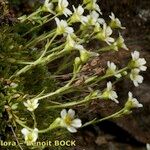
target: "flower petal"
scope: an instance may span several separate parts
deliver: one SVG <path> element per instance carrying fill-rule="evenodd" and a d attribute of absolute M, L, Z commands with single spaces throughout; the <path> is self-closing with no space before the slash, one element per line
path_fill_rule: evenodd
<path fill-rule="evenodd" d="M 139 52 L 137 51 L 133 51 L 135 52 L 131 53 L 133 60 L 139 59 Z"/>
<path fill-rule="evenodd" d="M 72 133 L 74 133 L 78 131 L 73 127 L 70 126 L 66 128 L 71 132 Z"/>
<path fill-rule="evenodd" d="M 21 133 L 25 136 L 27 136 L 30 132 L 25 128 L 24 127 L 21 131 Z"/>
<path fill-rule="evenodd" d="M 61 112 L 61 117 L 64 119 L 66 117 L 67 113 L 66 109 L 63 109 Z"/>
<path fill-rule="evenodd" d="M 74 119 L 71 124 L 71 126 L 76 127 L 74 128 L 78 128 L 82 126 L 81 120 L 79 119 Z"/>
<path fill-rule="evenodd" d="M 72 118 L 74 118 L 75 114 L 75 111 L 71 109 L 68 110 L 68 115 Z"/>
<path fill-rule="evenodd" d="M 107 82 L 107 89 L 108 91 L 112 89 L 112 84 L 109 80 L 109 82 Z"/>
<path fill-rule="evenodd" d="M 33 142 L 35 142 L 37 140 L 38 136 L 38 130 L 39 129 L 35 128 L 32 133 L 33 138 Z"/>

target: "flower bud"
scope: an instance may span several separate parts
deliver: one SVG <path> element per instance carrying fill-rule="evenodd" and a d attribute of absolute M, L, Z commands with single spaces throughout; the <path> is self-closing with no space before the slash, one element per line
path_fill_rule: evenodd
<path fill-rule="evenodd" d="M 84 49 L 81 49 L 80 52 L 80 57 L 83 63 L 86 63 L 89 59 L 91 57 L 95 56 L 99 56 L 99 54 L 98 53 L 90 52 Z"/>
<path fill-rule="evenodd" d="M 82 63 L 81 59 L 78 57 L 76 57 L 74 63 L 74 72 L 78 72 L 78 70 L 80 67 Z"/>

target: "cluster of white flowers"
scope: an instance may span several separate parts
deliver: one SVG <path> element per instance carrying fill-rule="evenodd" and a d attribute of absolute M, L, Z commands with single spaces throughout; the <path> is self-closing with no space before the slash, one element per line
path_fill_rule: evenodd
<path fill-rule="evenodd" d="M 60 126 L 61 127 L 67 128 L 68 131 L 72 133 L 74 133 L 78 131 L 76 130 L 82 126 L 82 124 L 81 120 L 77 118 L 75 120 L 75 111 L 71 109 L 68 110 L 68 113 L 66 109 L 63 109 L 60 114 L 61 116 L 61 118 L 57 118 L 56 120 L 59 120 L 55 126 L 58 127 Z M 25 142 L 27 144 L 31 144 L 35 142 L 36 142 L 36 141 L 38 138 L 38 134 L 39 130 L 36 128 L 35 128 L 32 130 L 31 131 L 26 128 L 23 128 L 21 131 L 21 132 L 24 136 Z"/>
<path fill-rule="evenodd" d="M 117 28 L 124 29 L 121 24 L 120 20 L 112 13 L 109 17 L 112 18 L 108 26 L 104 19 L 99 17 L 102 14 L 100 9 L 96 2 L 98 0 L 83 0 L 83 5 L 79 5 L 76 9 L 74 5 L 72 13 L 68 8 L 69 4 L 67 0 L 46 0 L 42 8 L 43 11 L 52 13 L 57 16 L 54 16 L 57 27 L 56 30 L 56 35 L 62 35 L 66 38 L 64 49 L 62 50 L 70 51 L 74 49 L 78 50 L 80 54 L 80 57 L 76 57 L 75 64 L 77 69 L 81 63 L 86 63 L 90 57 L 94 56 L 94 57 L 99 55 L 98 53 L 87 51 L 81 43 L 77 36 L 75 34 L 73 27 L 69 26 L 74 23 L 79 22 L 81 23 L 79 31 L 83 31 L 87 29 L 92 29 L 94 34 L 94 38 L 98 39 L 98 40 L 106 42 L 109 45 L 106 47 L 110 47 L 117 52 L 121 48 L 128 50 L 127 46 L 125 45 L 123 37 L 119 33 L 119 37 L 116 40 L 110 36 L 114 33 L 112 29 Z M 130 79 L 132 80 L 135 86 L 137 86 L 143 82 L 143 76 L 139 75 L 140 71 L 146 71 L 146 65 L 145 67 L 146 62 L 144 58 L 139 58 L 139 52 L 135 51 L 131 53 L 132 59 L 127 68 L 132 70 L 129 74 Z M 82 123 L 80 119 L 75 118 L 75 111 L 71 109 L 67 110 L 63 109 L 60 114 L 61 115 L 60 122 L 56 126 L 64 127 L 72 133 L 77 132 L 77 129 L 81 127 Z M 110 99 L 116 103 L 120 103 L 117 99 L 118 97 L 117 93 L 113 90 L 113 86 L 111 82 L 107 82 L 107 86 L 104 90 L 99 97 L 105 99 Z M 23 128 L 21 131 L 24 136 L 26 143 L 32 143 L 36 141 L 38 137 L 39 130 L 37 128 L 30 130 Z M 117 66 L 112 62 L 108 61 L 107 64 L 106 76 L 114 76 L 118 78 L 122 78 L 123 72 L 118 72 Z M 128 94 L 128 99 L 124 107 L 129 110 L 133 108 L 143 107 L 143 105 L 138 102 L 136 98 L 135 99 L 130 91 Z M 39 107 L 39 103 L 37 99 L 27 100 L 27 101 L 23 103 L 27 110 L 32 112 Z M 60 15 L 65 15 L 68 20 L 61 20 L 57 17 Z M 90 10 L 88 16 L 84 16 L 84 9 Z M 59 4 L 54 5 L 55 1 Z M 67 18 L 69 15 L 69 19 Z"/>
<path fill-rule="evenodd" d="M 70 18 L 68 19 L 70 24 L 72 23 L 81 22 L 80 28 L 82 31 L 89 28 L 86 28 L 91 26 L 95 27 L 94 28 L 93 32 L 98 34 L 94 37 L 100 40 L 105 42 L 110 45 L 112 44 L 113 45 L 113 49 L 117 50 L 120 48 L 128 49 L 124 43 L 124 40 L 122 36 L 121 36 L 114 42 L 115 41 L 114 38 L 110 37 L 112 34 L 112 28 L 119 28 L 124 29 L 124 27 L 122 27 L 120 20 L 117 18 L 115 16 L 112 12 L 110 16 L 111 20 L 109 25 L 106 24 L 104 19 L 100 17 L 101 11 L 97 3 L 97 0 L 83 0 L 83 5 L 79 5 L 76 9 L 75 6 L 72 6 L 73 10 L 73 12 L 67 8 L 69 4 L 67 0 L 59 0 L 50 2 L 49 0 L 45 0 L 44 7 L 44 9 L 54 14 L 55 13 L 56 15 L 56 13 L 60 15 L 64 14 L 67 18 L 69 16 Z M 57 32 L 59 35 L 67 32 L 68 33 L 73 32 L 73 28 L 68 26 L 67 21 L 63 20 L 60 21 L 58 18 L 55 18 L 55 19 L 57 26 Z M 83 15 L 84 11 L 84 9 L 85 9 L 89 10 L 89 14 L 86 16 Z M 57 2 L 56 8 L 55 10 L 53 2 Z M 64 28 L 65 26 L 65 30 Z"/>
<path fill-rule="evenodd" d="M 120 102 L 116 99 L 118 98 L 117 93 L 113 90 L 112 83 L 110 81 L 107 83 L 107 87 L 102 94 L 102 98 L 106 99 L 110 99 L 117 103 L 118 103 Z"/>
<path fill-rule="evenodd" d="M 132 59 L 130 63 L 129 62 L 129 66 L 131 69 L 130 75 L 129 75 L 131 80 L 132 80 L 135 86 L 138 86 L 140 82 L 141 83 L 143 82 L 143 78 L 140 74 L 139 76 L 140 71 L 146 71 L 147 67 L 145 66 L 146 62 L 144 58 L 139 58 L 139 54 L 140 55 L 138 51 L 135 51 L 131 53 Z"/>

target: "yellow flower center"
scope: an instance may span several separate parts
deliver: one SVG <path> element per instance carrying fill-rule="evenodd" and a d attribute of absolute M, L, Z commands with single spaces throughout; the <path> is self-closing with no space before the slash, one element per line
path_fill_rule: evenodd
<path fill-rule="evenodd" d="M 26 142 L 27 141 L 28 142 L 32 142 L 33 141 L 33 137 L 32 133 L 29 133 L 27 136 Z"/>
<path fill-rule="evenodd" d="M 72 118 L 68 115 L 67 114 L 64 120 L 67 125 L 70 125 L 72 121 Z"/>

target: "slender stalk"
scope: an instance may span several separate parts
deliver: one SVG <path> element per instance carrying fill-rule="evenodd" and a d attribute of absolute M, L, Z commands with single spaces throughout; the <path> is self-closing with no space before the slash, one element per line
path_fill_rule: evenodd
<path fill-rule="evenodd" d="M 99 49 L 98 52 L 106 52 L 112 50 L 112 46 L 106 46 L 106 47 Z"/>
<path fill-rule="evenodd" d="M 60 127 L 60 120 L 61 122 L 60 118 L 58 118 L 51 124 L 50 125 L 47 129 L 39 130 L 38 133 L 44 133 L 57 128 Z"/>
<path fill-rule="evenodd" d="M 23 148 L 22 148 L 20 143 L 14 130 L 12 126 L 13 125 L 9 125 L 11 129 L 17 143 L 20 149 L 23 150 Z"/>
<path fill-rule="evenodd" d="M 92 95 L 90 94 L 84 98 L 83 100 L 70 102 L 58 105 L 55 105 L 46 107 L 46 109 L 50 109 L 59 108 L 65 108 L 74 106 L 82 104 L 90 101 L 91 100 L 95 99 L 90 97 Z"/>
<path fill-rule="evenodd" d="M 82 127 L 85 127 L 89 125 L 98 123 L 103 121 L 106 120 L 110 119 L 115 118 L 122 115 L 124 111 L 125 108 L 124 108 L 119 111 L 109 116 L 105 117 L 101 119 L 96 119 L 96 118 L 91 121 L 88 122 L 83 125 Z"/>
<path fill-rule="evenodd" d="M 49 55 L 44 57 L 41 59 L 36 60 L 36 61 L 31 64 L 26 66 L 20 70 L 15 74 L 10 77 L 10 79 L 17 77 L 24 73 L 25 73 L 29 70 L 40 64 L 44 65 L 45 64 L 49 63 L 55 60 L 56 59 L 60 58 L 61 57 L 65 54 L 66 54 L 66 51 L 65 50 L 61 50 L 63 51 L 53 53 Z"/>
<path fill-rule="evenodd" d="M 40 8 L 38 9 L 27 17 L 24 21 L 27 21 L 25 20 L 29 19 L 34 16 L 41 12 L 42 10 Z"/>
<path fill-rule="evenodd" d="M 27 126 L 21 121 L 18 119 L 16 119 L 15 122 L 19 124 L 21 126 L 29 130 L 30 131 L 32 131 L 32 129 Z"/>
<path fill-rule="evenodd" d="M 48 33 L 45 33 L 32 40 L 28 43 L 26 44 L 25 49 L 33 45 L 46 39 L 51 37 L 55 34 L 55 30 L 54 29 Z"/>
<path fill-rule="evenodd" d="M 101 77 L 99 77 L 95 76 L 92 80 L 88 80 L 88 78 L 85 82 L 85 83 L 90 84 L 92 81 L 94 84 L 99 82 L 107 78 L 114 76 L 114 74 L 109 74 L 111 75 L 105 75 Z M 124 67 L 126 68 L 123 68 L 117 71 L 116 74 L 121 73 L 129 69 L 127 68 L 129 67 Z"/>
<path fill-rule="evenodd" d="M 42 23 L 44 24 L 41 24 L 32 28 L 32 29 L 28 31 L 24 34 L 21 36 L 23 37 L 35 30 L 47 23 L 49 22 L 59 15 L 60 14 L 56 14 L 56 15 L 52 17 L 44 22 Z M 50 15 L 47 15 L 48 18 Z"/>
<path fill-rule="evenodd" d="M 36 117 L 34 112 L 31 112 L 32 117 L 34 122 L 34 128 L 38 127 L 37 126 Z"/>
<path fill-rule="evenodd" d="M 47 51 L 51 44 L 57 36 L 57 34 L 55 34 L 51 40 L 46 44 L 44 52 L 42 54 L 39 59 L 43 59 L 41 58 L 44 57 Z"/>
<path fill-rule="evenodd" d="M 48 132 L 48 131 L 59 127 L 59 121 L 58 123 L 57 118 L 47 129 L 39 130 L 38 133 L 43 133 Z M 22 123 L 23 122 L 17 119 L 16 122 L 21 126 L 25 128 L 30 131 L 33 131 L 33 129 L 29 128 L 29 127 Z"/>
<path fill-rule="evenodd" d="M 45 98 L 54 96 L 58 94 L 61 94 L 66 91 L 72 88 L 71 86 L 65 86 L 60 88 L 54 92 L 49 93 L 43 96 L 35 98 L 38 100 L 45 99 Z"/>

